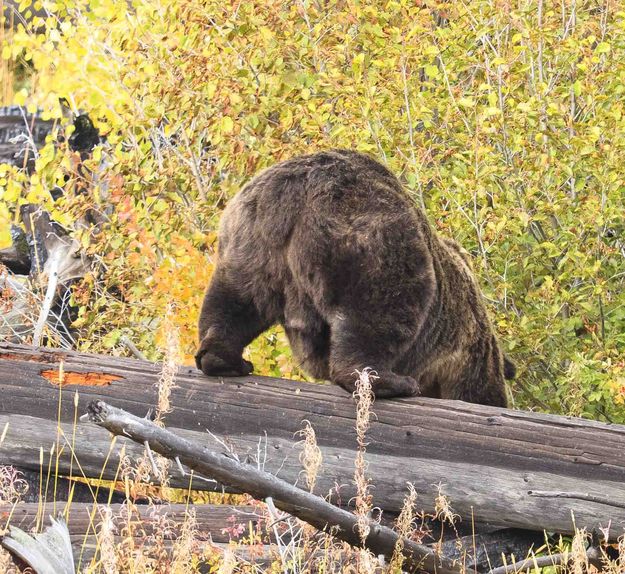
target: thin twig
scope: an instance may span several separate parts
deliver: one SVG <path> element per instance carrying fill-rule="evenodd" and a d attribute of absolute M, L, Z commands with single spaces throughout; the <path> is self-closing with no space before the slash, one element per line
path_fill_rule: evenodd
<path fill-rule="evenodd" d="M 147 360 L 145 356 L 134 344 L 125 334 L 120 338 L 120 342 L 138 359 L 143 360 Z"/>

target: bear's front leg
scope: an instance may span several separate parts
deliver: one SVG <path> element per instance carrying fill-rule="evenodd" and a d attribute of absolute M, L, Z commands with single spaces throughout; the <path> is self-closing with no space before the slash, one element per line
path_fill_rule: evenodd
<path fill-rule="evenodd" d="M 196 366 L 205 374 L 211 376 L 242 376 L 250 374 L 253 370 L 252 363 L 242 358 L 241 353 L 233 352 L 233 345 L 227 341 L 220 338 L 218 332 L 209 330 L 209 332 L 201 341 L 195 356 Z"/>
<path fill-rule="evenodd" d="M 222 266 L 216 269 L 204 299 L 199 321 L 200 344 L 195 357 L 197 367 L 209 376 L 241 376 L 250 374 L 253 370 L 253 365 L 242 357 L 243 349 L 272 324 L 262 317 L 253 302 L 245 297 L 240 291 L 235 280 L 230 279 L 227 269 Z"/>

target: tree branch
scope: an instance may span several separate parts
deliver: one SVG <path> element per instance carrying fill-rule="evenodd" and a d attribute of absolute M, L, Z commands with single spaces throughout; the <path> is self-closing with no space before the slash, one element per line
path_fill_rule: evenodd
<path fill-rule="evenodd" d="M 92 401 L 88 407 L 88 412 L 80 420 L 89 420 L 116 435 L 125 436 L 141 444 L 147 442 L 152 450 L 170 459 L 177 458 L 190 468 L 221 483 L 247 493 L 260 500 L 272 497 L 276 507 L 354 546 L 360 546 L 356 516 L 325 501 L 321 498 L 298 488 L 250 465 L 240 463 L 227 455 L 196 445 L 153 423 L 111 406 L 101 401 Z M 450 574 L 460 572 L 459 568 L 447 559 L 439 557 L 431 548 L 402 538 L 403 551 L 406 561 L 404 567 L 412 572 L 424 571 L 440 574 Z M 377 555 L 383 554 L 390 560 L 400 538 L 394 531 L 371 521 L 371 530 L 365 542 L 367 548 Z"/>

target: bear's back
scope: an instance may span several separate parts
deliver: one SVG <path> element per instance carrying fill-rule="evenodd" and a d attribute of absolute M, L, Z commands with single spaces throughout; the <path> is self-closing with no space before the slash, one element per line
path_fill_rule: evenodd
<path fill-rule="evenodd" d="M 220 239 L 222 244 L 237 236 L 238 247 L 250 243 L 257 245 L 270 245 L 274 250 L 283 247 L 292 236 L 294 228 L 298 223 L 321 228 L 332 240 L 351 231 L 358 233 L 367 227 L 371 230 L 393 224 L 412 225 L 426 223 L 425 216 L 413 205 L 397 179 L 388 169 L 365 154 L 347 150 L 331 150 L 286 160 L 265 170 L 252 179 L 229 203 L 222 217 Z"/>

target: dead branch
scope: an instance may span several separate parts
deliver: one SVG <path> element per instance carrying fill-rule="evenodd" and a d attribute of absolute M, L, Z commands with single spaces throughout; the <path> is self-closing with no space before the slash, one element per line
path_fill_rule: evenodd
<path fill-rule="evenodd" d="M 135 416 L 100 401 L 94 401 L 88 405 L 88 414 L 83 417 L 115 434 L 128 437 L 140 444 L 147 442 L 154 451 L 170 459 L 178 459 L 197 472 L 236 489 L 246 492 L 260 500 L 271 497 L 278 508 L 312 525 L 320 530 L 331 532 L 336 537 L 354 546 L 360 546 L 356 516 L 325 501 L 321 498 L 298 488 L 250 465 L 240 463 L 227 455 L 196 445 L 149 421 Z M 431 548 L 403 539 L 403 553 L 407 561 L 406 565 L 413 573 L 419 570 L 441 574 L 454 573 L 461 571 L 452 562 L 438 556 Z M 365 542 L 367 548 L 376 554 L 391 558 L 400 538 L 393 530 L 370 521 L 370 532 Z"/>

